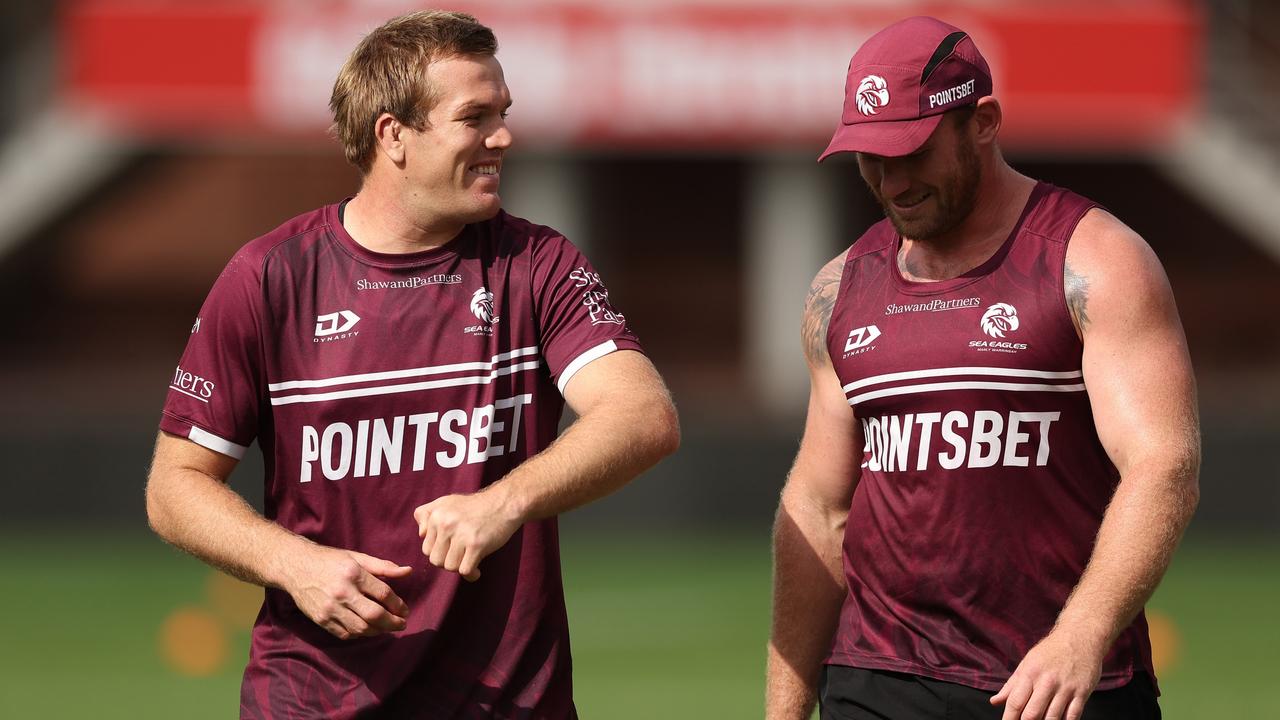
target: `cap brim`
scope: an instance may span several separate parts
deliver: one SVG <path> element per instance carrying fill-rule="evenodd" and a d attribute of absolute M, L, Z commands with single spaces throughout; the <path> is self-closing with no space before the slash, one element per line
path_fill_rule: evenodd
<path fill-rule="evenodd" d="M 819 163 L 834 154 L 845 152 L 861 152 L 887 157 L 896 157 L 911 154 L 921 147 L 937 127 L 944 115 L 941 113 L 917 119 L 846 124 L 838 128 L 826 150 L 818 158 Z"/>

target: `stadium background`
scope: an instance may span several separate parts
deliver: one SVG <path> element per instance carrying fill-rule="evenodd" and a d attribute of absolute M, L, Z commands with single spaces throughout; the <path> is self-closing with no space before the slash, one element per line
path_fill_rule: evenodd
<path fill-rule="evenodd" d="M 1143 234 L 1166 264 L 1187 330 L 1200 386 L 1205 449 L 1200 510 L 1152 609 L 1168 718 L 1280 717 L 1272 682 L 1280 639 L 1272 605 L 1280 590 L 1280 322 L 1280 130 L 1280 9 L 1268 1 L 978 1 L 703 0 L 455 3 L 494 27 L 516 103 L 510 121 L 518 142 L 504 169 L 503 194 L 511 211 L 559 228 L 587 249 L 677 396 L 686 435 L 682 452 L 615 496 L 563 519 L 563 540 L 580 710 L 591 718 L 758 717 L 769 602 L 769 529 L 774 502 L 800 434 L 806 382 L 797 342 L 800 304 L 813 272 L 878 217 L 849 162 L 812 163 L 838 118 L 844 70 L 852 49 L 879 26 L 907 14 L 932 13 L 968 29 L 990 59 L 1006 112 L 1005 153 L 1020 170 L 1094 197 Z M 400 0 L 71 0 L 0 4 L 0 419 L 4 498 L 0 515 L 0 717 L 231 717 L 258 592 L 162 545 L 146 531 L 141 489 L 164 389 L 204 294 L 233 249 L 289 217 L 354 192 L 356 178 L 325 133 L 328 88 L 344 55 L 362 34 L 393 14 L 420 7 Z M 260 499 L 259 460 L 251 454 L 232 481 L 249 499 Z"/>

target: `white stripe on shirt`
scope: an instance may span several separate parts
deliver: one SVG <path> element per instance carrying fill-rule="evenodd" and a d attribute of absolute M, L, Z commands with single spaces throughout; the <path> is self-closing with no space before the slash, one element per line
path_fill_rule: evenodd
<path fill-rule="evenodd" d="M 880 398 L 907 394 L 953 390 L 983 390 L 987 389 L 1013 391 L 1066 392 L 1085 391 L 1085 384 L 1059 385 L 997 382 L 961 381 L 959 382 L 950 382 L 907 385 L 871 391 L 849 398 L 849 404 L 853 405 Z"/>
<path fill-rule="evenodd" d="M 487 374 L 392 385 L 375 386 L 313 394 L 303 394 L 280 396 L 271 398 L 271 405 L 281 405 L 305 402 L 319 402 L 338 399 L 395 394 L 447 387 L 482 384 L 488 384 L 498 377 L 524 371 L 536 369 L 541 366 L 541 360 L 536 359 L 528 362 L 495 369 Z"/>
<path fill-rule="evenodd" d="M 529 346 L 493 356 L 489 362 L 481 361 L 369 373 L 348 375 L 314 380 L 295 380 L 269 384 L 268 389 L 272 392 L 293 389 L 315 388 L 374 381 L 399 379 L 472 370 L 492 371 L 496 365 L 511 359 L 537 354 L 540 349 L 536 346 Z"/>
<path fill-rule="evenodd" d="M 845 385 L 843 389 L 846 393 L 868 386 L 900 380 L 958 375 L 1006 376 L 1011 377 L 1053 379 L 1082 379 L 1082 371 L 1054 372 L 1015 368 L 976 366 L 974 367 L 960 367 L 938 368 L 892 373 L 869 377 Z"/>

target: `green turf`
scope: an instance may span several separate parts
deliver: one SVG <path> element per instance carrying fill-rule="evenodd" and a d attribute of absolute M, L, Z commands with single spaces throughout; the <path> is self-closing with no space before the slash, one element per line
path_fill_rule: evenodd
<path fill-rule="evenodd" d="M 764 662 L 770 603 L 770 557 L 767 537 L 751 541 L 705 538 L 676 540 L 597 541 L 573 545 L 569 536 L 564 557 L 567 599 L 574 651 L 576 700 L 583 718 L 745 718 L 761 715 Z"/>
<path fill-rule="evenodd" d="M 236 716 L 239 676 L 249 640 L 246 630 L 227 628 L 232 657 L 210 678 L 185 678 L 166 667 L 157 650 L 162 619 L 180 606 L 207 607 L 205 567 L 148 539 L 103 537 L 55 541 L 42 537 L 4 537 L 0 575 L 0 718 L 225 718 Z M 766 538 L 619 539 L 565 532 L 565 573 L 571 619 L 578 705 L 585 719 L 759 717 L 769 599 L 769 562 Z M 1280 590 L 1280 543 L 1197 542 L 1184 546 L 1151 608 L 1172 618 L 1180 637 L 1180 655 L 1161 679 L 1166 719 L 1280 717 L 1280 699 L 1269 688 L 1280 642 L 1280 625 L 1272 622 L 1271 609 Z"/>
<path fill-rule="evenodd" d="M 1280 665 L 1280 625 L 1275 620 L 1275 607 L 1280 594 L 1280 542 L 1272 540 L 1264 542 L 1187 542 L 1181 550 L 1148 608 L 1171 617 L 1178 634 L 1178 651 L 1170 667 L 1161 675 L 1162 703 L 1167 720 L 1189 720 L 1225 718 L 1280 718 L 1280 697 L 1274 692 L 1275 672 Z"/>

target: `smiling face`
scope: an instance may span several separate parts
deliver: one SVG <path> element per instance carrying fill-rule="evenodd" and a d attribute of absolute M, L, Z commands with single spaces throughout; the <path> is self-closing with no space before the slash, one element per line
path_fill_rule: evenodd
<path fill-rule="evenodd" d="M 493 56 L 456 56 L 432 62 L 427 68 L 427 82 L 434 92 L 435 102 L 422 129 L 404 128 L 401 133 L 404 149 L 403 161 L 396 165 L 402 179 L 403 204 L 421 225 L 428 226 L 463 225 L 492 218 L 500 208 L 499 184 L 503 158 L 513 139 L 504 119 L 512 101 L 500 65 Z"/>
<path fill-rule="evenodd" d="M 981 175 L 981 161 L 967 124 L 973 113 L 952 111 L 958 113 L 944 119 L 921 148 L 912 154 L 901 157 L 883 157 L 866 153 L 857 154 L 860 172 L 868 187 L 900 235 L 913 240 L 929 240 L 944 235 L 958 226 L 969 216 L 975 206 Z"/>

